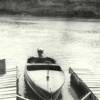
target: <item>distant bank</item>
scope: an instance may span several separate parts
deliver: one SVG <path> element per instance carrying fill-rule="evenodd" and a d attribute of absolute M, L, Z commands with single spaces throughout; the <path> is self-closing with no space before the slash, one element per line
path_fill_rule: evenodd
<path fill-rule="evenodd" d="M 0 0 L 0 15 L 24 15 L 39 16 L 60 17 L 64 17 L 71 18 L 75 17 L 80 18 L 96 18 L 94 19 L 100 18 L 100 10 L 99 12 L 100 7 L 99 6 L 100 2 L 96 0 L 95 2 L 92 0 Z"/>
<path fill-rule="evenodd" d="M 0 23 L 13 23 L 17 22 L 15 23 L 29 24 L 34 24 L 32 23 L 36 24 L 35 23 L 34 21 L 37 20 L 41 21 L 40 20 L 44 21 L 42 20 L 55 21 L 60 21 L 75 22 L 85 22 L 83 23 L 87 22 L 88 24 L 88 22 L 93 23 L 91 22 L 96 23 L 100 23 L 100 19 L 90 18 L 79 18 L 75 17 L 71 18 L 63 17 L 57 16 L 59 17 L 50 16 L 52 17 L 44 16 L 34 16 L 27 14 L 23 15 L 25 14 L 17 14 L 13 15 L 9 14 L 3 14 L 5 15 L 0 15 Z"/>

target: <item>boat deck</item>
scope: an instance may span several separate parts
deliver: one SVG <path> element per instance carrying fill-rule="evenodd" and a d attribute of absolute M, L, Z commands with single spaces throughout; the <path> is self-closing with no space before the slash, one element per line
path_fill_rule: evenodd
<path fill-rule="evenodd" d="M 85 69 L 79 68 L 75 68 L 71 69 L 71 73 L 70 71 L 71 75 L 73 73 L 77 75 L 75 75 L 77 82 L 80 81 L 81 81 L 81 85 L 82 83 L 84 87 L 87 87 L 84 89 L 88 88 L 86 89 L 93 93 L 94 97 L 95 95 L 96 97 L 97 98 L 92 100 L 100 100 L 100 73 L 96 72 L 96 74 L 93 70 L 87 69 L 83 68 Z"/>
<path fill-rule="evenodd" d="M 64 73 L 60 71 L 55 71 L 49 70 L 49 73 L 48 70 L 41 70 L 39 71 L 27 71 L 27 73 L 31 80 L 40 87 L 45 90 L 49 92 L 53 91 L 52 92 L 58 91 L 56 90 L 59 89 L 64 83 Z M 49 79 L 47 79 L 47 76 L 49 76 Z M 38 81 L 41 80 L 42 79 L 42 81 Z"/>
<path fill-rule="evenodd" d="M 0 100 L 16 100 L 16 68 L 10 68 L 12 69 L 7 69 L 7 70 L 6 74 L 0 76 Z"/>

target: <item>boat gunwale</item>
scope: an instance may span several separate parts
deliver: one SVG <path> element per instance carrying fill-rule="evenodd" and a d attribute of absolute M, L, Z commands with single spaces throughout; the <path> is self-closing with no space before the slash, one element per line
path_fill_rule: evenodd
<path fill-rule="evenodd" d="M 26 66 L 31 65 L 49 65 L 56 66 L 60 66 L 58 64 L 48 63 L 27 63 Z"/>

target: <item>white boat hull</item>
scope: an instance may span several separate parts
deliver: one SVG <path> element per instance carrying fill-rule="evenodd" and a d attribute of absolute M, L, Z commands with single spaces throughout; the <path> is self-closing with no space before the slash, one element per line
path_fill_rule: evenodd
<path fill-rule="evenodd" d="M 32 77 L 29 72 L 29 71 L 26 70 L 25 73 L 25 79 L 30 88 L 34 91 L 37 95 L 38 96 L 43 100 L 57 100 L 58 97 L 61 92 L 61 89 L 64 83 L 64 73 L 62 71 L 60 72 L 62 76 L 61 75 L 62 79 L 60 80 L 59 78 L 60 82 L 61 83 L 57 82 L 54 82 L 55 79 L 53 77 L 53 80 L 51 81 L 53 81 L 48 90 L 46 83 L 45 85 L 45 82 L 43 78 L 41 80 L 40 77 L 41 76 L 42 78 L 42 74 L 41 73 L 37 71 L 38 72 L 34 71 L 32 75 L 34 76 Z M 40 73 L 40 75 L 40 76 L 38 76 L 37 78 L 36 72 L 37 74 Z M 44 72 L 43 72 L 44 74 L 46 73 Z M 46 76 L 44 75 L 43 75 L 44 77 Z"/>

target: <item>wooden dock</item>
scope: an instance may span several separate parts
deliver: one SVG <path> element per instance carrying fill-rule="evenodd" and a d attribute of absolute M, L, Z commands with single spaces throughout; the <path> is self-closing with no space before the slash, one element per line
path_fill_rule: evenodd
<path fill-rule="evenodd" d="M 0 100 L 16 100 L 16 68 L 10 68 L 12 69 L 7 69 L 6 72 L 6 74 L 2 75 L 0 75 Z"/>
<path fill-rule="evenodd" d="M 69 71 L 71 75 L 71 80 L 70 81 L 72 86 L 75 90 L 75 91 L 80 94 L 77 95 L 81 95 L 80 98 L 80 100 L 100 100 L 100 73 L 96 73 L 92 70 L 88 69 L 83 68 L 85 69 L 79 68 L 72 68 L 74 69 L 70 68 L 69 67 Z M 88 93 L 92 93 L 90 94 L 86 97 L 86 96 Z M 89 97 L 88 98 L 88 99 L 85 98 Z"/>

